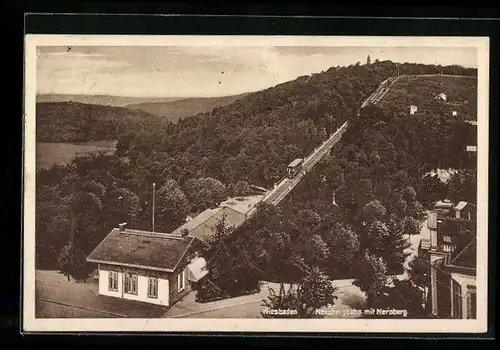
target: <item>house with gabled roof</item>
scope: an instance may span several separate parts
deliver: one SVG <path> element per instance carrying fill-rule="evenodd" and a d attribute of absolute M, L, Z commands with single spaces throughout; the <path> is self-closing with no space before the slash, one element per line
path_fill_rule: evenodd
<path fill-rule="evenodd" d="M 87 262 L 98 264 L 98 293 L 102 295 L 150 303 L 165 306 L 170 306 L 183 297 L 192 289 L 192 284 L 200 280 L 207 272 L 203 269 L 206 263 L 200 255 L 206 244 L 197 238 L 184 234 L 170 234 L 128 229 L 125 223 L 113 229 L 87 257 Z"/>
<path fill-rule="evenodd" d="M 446 94 L 441 92 L 442 93 L 439 93 L 436 97 L 437 100 L 441 100 L 446 102 L 447 98 L 447 95 Z"/>
<path fill-rule="evenodd" d="M 227 226 L 236 229 L 244 223 L 248 215 L 262 199 L 262 195 L 249 196 L 231 198 L 221 203 L 218 207 L 207 209 L 193 218 L 188 217 L 185 223 L 170 233 L 161 233 L 128 229 L 124 223 L 113 229 L 94 250 L 87 258 L 87 262 L 98 264 L 99 294 L 161 305 L 170 306 L 190 292 L 195 284 L 208 274 L 205 260 L 201 255 L 203 251 L 210 248 L 206 238 L 213 233 L 213 229 L 220 220 L 224 217 Z"/>
<path fill-rule="evenodd" d="M 445 253 L 440 257 L 435 254 L 431 255 L 433 258 L 431 264 L 431 284 L 430 288 L 431 292 L 430 309 L 433 316 L 441 318 L 475 319 L 477 298 L 476 293 L 476 241 L 474 236 L 465 246 L 450 252 Z"/>

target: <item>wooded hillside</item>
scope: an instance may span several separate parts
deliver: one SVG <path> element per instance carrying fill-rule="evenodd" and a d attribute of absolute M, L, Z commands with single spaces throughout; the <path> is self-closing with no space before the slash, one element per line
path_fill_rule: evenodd
<path fill-rule="evenodd" d="M 62 140 L 81 137 L 104 138 L 118 137 L 115 155 L 100 155 L 77 158 L 72 164 L 39 171 L 37 175 L 37 211 L 36 218 L 37 262 L 53 268 L 56 264 L 56 257 L 68 241 L 72 240 L 82 258 L 89 253 L 109 231 L 121 221 L 127 221 L 131 227 L 150 230 L 152 183 L 156 182 L 157 192 L 157 230 L 167 232 L 179 225 L 190 212 L 202 210 L 228 195 L 245 194 L 249 184 L 271 186 L 283 176 L 286 165 L 295 158 L 306 155 L 346 120 L 352 120 L 363 100 L 371 94 L 383 80 L 395 75 L 397 65 L 388 61 L 365 65 L 353 65 L 346 67 L 332 67 L 325 72 L 304 77 L 258 92 L 250 94 L 232 104 L 180 120 L 177 124 L 162 122 L 156 117 L 127 110 L 91 107 L 72 103 L 58 105 L 52 109 L 47 104 L 38 117 L 47 121 L 62 112 L 69 114 L 69 121 L 53 121 L 55 127 L 37 129 L 42 137 L 58 137 Z M 447 69 L 474 76 L 475 70 L 408 64 L 400 66 L 401 74 L 416 71 L 431 74 Z M 385 116 L 364 114 L 365 123 L 376 128 Z M 373 133 L 373 139 L 384 140 L 387 131 L 391 136 L 395 131 L 392 125 Z M 359 128 L 355 128 L 346 139 L 362 148 Z M 339 160 L 350 161 L 355 155 L 356 149 L 340 153 Z M 387 153 L 390 159 L 393 148 L 388 138 L 386 148 L 377 145 L 376 150 Z M 442 146 L 441 141 L 431 137 L 429 149 Z M 365 156 L 375 156 L 373 149 L 366 149 Z M 134 124 L 136 128 L 124 123 L 122 117 Z M 322 179 L 312 174 L 307 178 Z M 404 125 L 398 132 L 407 132 Z M 422 131 L 418 127 L 407 130 Z"/>
<path fill-rule="evenodd" d="M 134 130 L 138 132 L 142 132 L 149 129 L 153 129 L 165 123 L 161 118 L 142 111 L 131 110 L 126 108 L 97 105 L 74 102 L 40 102 L 36 104 L 36 119 L 37 141 L 42 142 L 83 142 L 107 140 L 116 140 L 118 136 L 129 130 Z"/>
<path fill-rule="evenodd" d="M 142 110 L 151 114 L 163 117 L 172 122 L 176 122 L 180 119 L 200 113 L 210 111 L 215 108 L 228 105 L 248 94 L 241 94 L 243 95 L 203 98 L 184 98 L 173 101 L 151 101 L 127 105 L 127 108 L 139 110 Z"/>
<path fill-rule="evenodd" d="M 461 120 L 477 120 L 477 78 L 470 78 L 447 76 L 442 75 L 440 76 L 409 76 L 401 77 L 391 88 L 380 103 L 383 108 L 387 108 L 387 112 L 398 113 L 409 113 L 409 106 L 414 105 L 418 108 L 416 116 L 424 114 L 437 113 L 448 115 L 450 119 Z M 442 93 L 446 94 L 446 102 L 435 97 Z M 457 116 L 453 116 L 453 112 L 456 112 Z"/>

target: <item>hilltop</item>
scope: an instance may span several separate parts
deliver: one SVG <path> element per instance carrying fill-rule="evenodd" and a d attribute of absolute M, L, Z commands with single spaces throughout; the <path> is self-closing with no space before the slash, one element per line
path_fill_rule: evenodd
<path fill-rule="evenodd" d="M 121 107 L 115 107 L 80 103 L 76 102 L 38 102 L 36 106 L 37 138 L 37 142 L 82 142 L 108 140 L 116 140 L 118 136 L 129 130 L 134 130 L 139 131 L 157 127 L 165 123 L 161 118 L 142 111 L 133 110 Z"/>
<path fill-rule="evenodd" d="M 457 77 L 441 75 L 435 76 L 401 76 L 392 86 L 390 90 L 384 97 L 380 104 L 383 108 L 387 108 L 396 113 L 408 113 L 410 105 L 415 105 L 418 109 L 416 115 L 430 113 L 441 113 L 445 115 L 452 116 L 453 111 L 457 112 L 456 119 L 463 120 L 477 120 L 477 80 L 473 77 Z M 435 98 L 436 96 L 442 93 L 446 94 L 446 102 Z"/>
<path fill-rule="evenodd" d="M 239 94 L 241 95 L 219 97 L 203 98 L 183 98 L 172 101 L 150 101 L 139 103 L 134 103 L 127 105 L 127 108 L 146 111 L 147 112 L 154 115 L 166 117 L 169 121 L 176 122 L 180 119 L 186 117 L 213 110 L 215 108 L 228 105 L 241 98 L 242 98 L 248 94 Z"/>
<path fill-rule="evenodd" d="M 346 67 L 333 67 L 324 72 L 301 77 L 245 96 L 228 105 L 217 108 L 211 111 L 184 118 L 165 132 L 149 134 L 136 134 L 126 139 L 126 143 L 118 142 L 117 148 L 123 150 L 122 155 L 131 155 L 134 160 L 138 149 L 145 146 L 164 155 L 156 159 L 169 159 L 168 163 L 172 170 L 167 169 L 164 173 L 179 181 L 190 174 L 199 173 L 228 182 L 243 180 L 262 186 L 271 186 L 281 179 L 287 164 L 296 157 L 302 157 L 310 152 L 343 122 L 355 116 L 362 102 L 366 98 L 386 79 L 395 75 L 397 66 L 393 62 L 384 61 L 368 65 L 357 64 Z M 400 74 L 436 74 L 442 71 L 447 74 L 465 74 L 473 76 L 476 70 L 454 67 L 429 66 L 405 63 L 399 65 Z M 173 171 L 174 165 L 178 163 L 181 170 Z"/>
<path fill-rule="evenodd" d="M 477 119 L 477 81 L 475 77 L 436 76 L 401 76 L 391 87 L 387 94 L 375 105 L 370 105 L 361 110 L 359 119 L 354 120 L 333 154 L 329 156 L 300 183 L 282 204 L 283 210 L 293 216 L 299 211 L 305 209 L 324 215 L 330 215 L 333 211 L 337 221 L 344 221 L 350 224 L 359 224 L 365 205 L 373 200 L 381 201 L 387 210 L 396 210 L 406 192 L 415 192 L 416 199 L 424 205 L 443 198 L 453 198 L 457 195 L 434 175 L 428 176 L 429 171 L 440 169 L 459 169 L 458 182 L 471 181 L 464 184 L 463 193 L 470 195 L 456 199 L 475 202 L 475 188 L 476 156 L 466 151 L 466 145 L 477 145 L 477 127 L 463 121 Z M 441 93 L 448 95 L 445 102 L 434 97 Z M 414 115 L 410 114 L 410 104 L 419 108 Z M 451 111 L 458 111 L 457 117 L 452 115 Z"/>

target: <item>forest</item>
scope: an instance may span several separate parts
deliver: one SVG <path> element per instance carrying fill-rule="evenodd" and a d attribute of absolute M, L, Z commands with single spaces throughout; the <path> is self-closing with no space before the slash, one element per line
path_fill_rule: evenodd
<path fill-rule="evenodd" d="M 254 292 L 261 280 L 295 284 L 301 290 L 313 288 L 323 298 L 331 294 L 331 280 L 355 278 L 356 283 L 367 295 L 367 307 L 395 307 L 394 297 L 380 297 L 384 293 L 395 297 L 401 309 L 409 310 L 411 317 L 422 317 L 425 313 L 419 302 L 421 295 L 413 281 L 425 284 L 422 280 L 426 270 L 420 266 L 413 270 L 413 280 L 396 280 L 392 276 L 402 274 L 410 236 L 419 234 L 424 212 L 435 201 L 446 198 L 476 202 L 476 173 L 474 161 L 464 156 L 464 146 L 454 142 L 453 133 L 463 132 L 461 128 L 470 128 L 470 124 L 453 122 L 454 132 L 443 134 L 438 128 L 431 131 L 437 134 L 416 132 L 420 125 L 414 120 L 402 119 L 396 114 L 385 114 L 381 107 L 369 106 L 362 110 L 359 119 L 354 121 L 336 150 L 304 179 L 278 207 L 265 206 L 234 235 L 229 235 L 222 226 L 215 227 L 212 245 L 217 247 L 216 254 L 208 252 L 209 279 L 199 287 L 198 298 L 202 301 Z M 441 165 L 441 159 L 432 159 L 425 149 L 430 142 L 444 150 L 449 166 L 460 170 L 446 183 L 433 176 L 426 175 L 427 169 Z M 284 289 L 269 300 L 271 306 L 277 308 L 301 308 L 295 304 L 301 300 L 308 305 L 310 297 L 304 297 L 297 292 Z M 441 120 L 443 127 L 447 126 L 447 120 Z M 311 310 L 326 304 L 310 306 Z M 309 314 L 307 310 L 303 310 L 302 317 Z M 390 281 L 394 287 L 386 287 Z M 225 286 L 219 290 L 213 286 Z M 221 254 L 220 249 L 227 251 Z"/>
<path fill-rule="evenodd" d="M 84 142 L 108 140 L 116 140 L 118 136 L 130 130 L 135 130 L 142 132 L 161 127 L 165 124 L 164 118 L 149 114 L 140 110 L 135 110 L 119 107 L 90 104 L 75 102 L 37 102 L 36 107 L 36 127 L 37 133 L 36 137 L 38 142 Z"/>
<path fill-rule="evenodd" d="M 428 187 L 418 179 L 423 170 L 451 163 L 473 163 L 455 151 L 461 141 L 462 133 L 453 135 L 452 128 L 465 128 L 464 123 L 444 121 L 433 115 L 418 120 L 390 114 L 376 108 L 365 109 L 358 119 L 356 115 L 363 100 L 371 94 L 383 80 L 395 75 L 397 65 L 390 61 L 376 62 L 370 65 L 357 64 L 346 67 L 333 67 L 324 72 L 304 77 L 247 95 L 234 103 L 183 119 L 176 124 L 150 119 L 151 123 L 133 127 L 124 123 L 124 128 L 100 128 L 104 138 L 118 137 L 117 149 L 114 155 L 91 155 L 75 158 L 69 165 L 58 165 L 37 172 L 36 215 L 36 268 L 56 268 L 71 254 L 71 265 L 64 270 L 75 277 L 83 277 L 93 269 L 85 263 L 85 257 L 121 220 L 138 229 L 150 230 L 152 183 L 156 184 L 157 231 L 169 232 L 182 223 L 188 214 L 195 214 L 217 203 L 228 196 L 248 193 L 250 184 L 270 187 L 283 176 L 286 165 L 293 159 L 307 154 L 347 119 L 355 123 L 346 133 L 338 149 L 297 187 L 282 207 L 262 209 L 253 225 L 262 237 L 274 237 L 275 243 L 267 243 L 266 254 L 261 250 L 261 258 L 279 260 L 288 254 L 279 249 L 303 248 L 287 264 L 296 268 L 306 261 L 323 281 L 326 274 L 315 267 L 337 266 L 327 272 L 332 276 L 346 275 L 353 266 L 346 263 L 354 253 L 366 248 L 379 235 L 399 246 L 401 241 L 385 234 L 406 225 L 412 225 L 418 219 L 422 204 L 432 196 L 423 189 Z M 475 75 L 476 71 L 455 66 L 445 67 L 404 63 L 398 66 L 402 74 L 452 74 Z M 105 121 L 110 115 L 80 111 L 84 118 L 80 125 L 92 125 L 94 118 Z M 285 279 L 301 275 L 284 271 L 263 271 L 267 275 Z M 325 253 L 327 249 L 345 252 L 345 257 Z M 394 256 L 391 268 L 397 268 L 402 256 Z M 68 125 L 69 133 L 75 132 L 70 123 L 57 126 L 58 132 Z M 333 190 L 340 210 L 332 210 Z M 262 266 L 276 265 L 258 263 L 252 271 L 262 270 Z M 370 254 L 365 258 L 381 269 Z M 316 263 L 314 257 L 326 256 L 324 261 Z M 364 223 L 362 233 L 355 226 L 360 223 Z M 91 136 L 98 132 L 82 128 Z M 242 243 L 241 247 L 252 246 L 251 241 Z M 317 242 L 312 248 L 302 242 Z M 332 264 L 328 259 L 339 259 L 339 263 Z M 286 222 L 292 227 L 282 227 L 280 222 Z M 422 133 L 423 128 L 435 131 Z M 77 117 L 72 117 L 73 123 L 79 122 Z M 124 114 L 113 114 L 117 119 Z M 426 179 L 431 185 L 435 179 Z M 37 122 L 44 118 L 37 115 Z"/>
<path fill-rule="evenodd" d="M 476 120 L 477 116 L 477 79 L 460 77 L 442 76 L 411 76 L 401 77 L 391 88 L 389 92 L 385 95 L 380 104 L 390 112 L 395 113 L 408 113 L 410 104 L 416 106 L 418 109 L 415 116 L 423 114 L 435 114 L 437 113 L 443 117 L 452 117 L 457 120 Z M 447 100 L 443 101 L 436 98 L 441 93 L 445 93 Z M 456 113 L 455 117 L 452 112 Z"/>

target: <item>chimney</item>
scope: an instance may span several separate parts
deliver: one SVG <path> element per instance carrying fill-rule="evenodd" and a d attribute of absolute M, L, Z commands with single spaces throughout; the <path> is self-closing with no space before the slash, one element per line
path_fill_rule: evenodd
<path fill-rule="evenodd" d="M 119 225 L 119 229 L 120 233 L 123 233 L 125 231 L 127 224 L 125 221 L 124 223 L 120 223 Z"/>
<path fill-rule="evenodd" d="M 428 216 L 427 225 L 428 228 L 430 232 L 431 245 L 431 249 L 437 247 L 437 213 L 435 212 L 429 212 Z"/>

